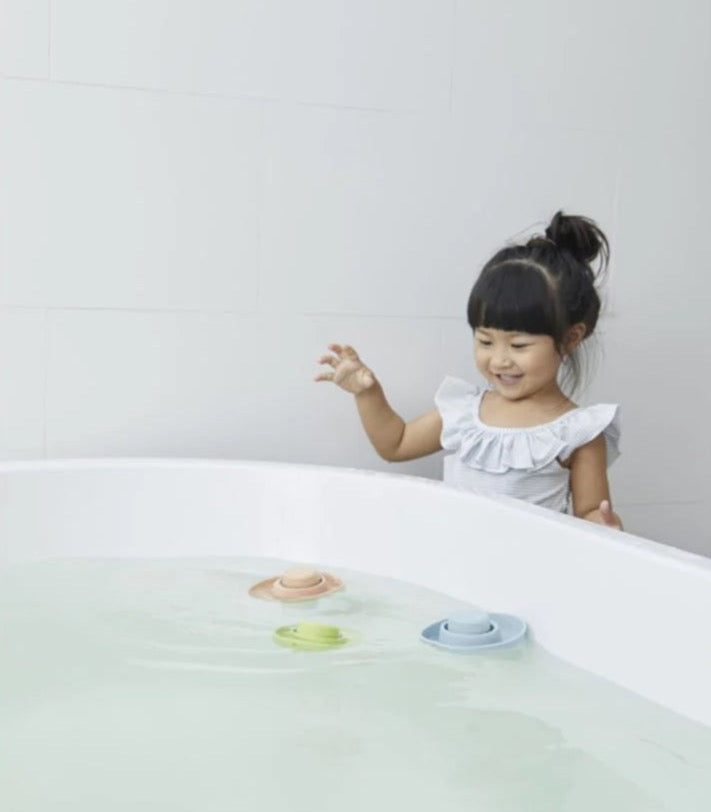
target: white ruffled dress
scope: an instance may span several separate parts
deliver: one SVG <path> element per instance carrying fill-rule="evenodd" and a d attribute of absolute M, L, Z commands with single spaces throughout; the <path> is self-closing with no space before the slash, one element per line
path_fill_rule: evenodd
<path fill-rule="evenodd" d="M 520 428 L 493 427 L 482 423 L 479 416 L 481 399 L 485 391 L 457 378 L 447 377 L 436 392 L 435 403 L 443 422 L 441 445 L 449 453 L 444 462 L 444 481 L 458 488 L 484 494 L 501 494 L 520 499 L 560 512 L 568 512 L 570 505 L 569 470 L 561 465 L 577 448 L 589 442 L 602 433 L 606 441 L 608 466 L 619 456 L 620 420 L 618 404 L 600 404 L 573 409 L 553 421 L 532 427 Z"/>

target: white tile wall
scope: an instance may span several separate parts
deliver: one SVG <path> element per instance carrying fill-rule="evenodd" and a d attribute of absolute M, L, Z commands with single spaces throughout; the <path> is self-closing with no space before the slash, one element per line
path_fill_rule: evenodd
<path fill-rule="evenodd" d="M 44 457 L 45 318 L 45 314 L 41 310 L 0 308 L 0 459 Z"/>
<path fill-rule="evenodd" d="M 49 70 L 49 49 L 50 45 L 49 28 L 50 9 L 48 0 L 0 0 L 0 75 L 33 78 L 47 78 Z"/>
<path fill-rule="evenodd" d="M 496 129 L 480 130 L 472 118 L 450 120 L 326 109 L 281 107 L 267 111 L 265 125 L 269 161 L 265 174 L 262 262 L 264 306 L 317 312 L 459 317 L 464 310 L 471 282 L 478 268 L 504 240 L 537 220 L 541 226 L 561 204 L 574 211 L 595 211 L 603 224 L 613 222 L 619 144 L 616 137 L 592 133 L 535 129 L 511 133 Z"/>
<path fill-rule="evenodd" d="M 282 37 L 282 94 L 284 98 L 313 103 L 398 110 L 427 110 L 442 114 L 448 111 L 450 102 L 452 63 L 452 35 L 454 23 L 454 0 L 336 0 L 304 0 L 298 3 L 282 0 L 279 9 Z"/>
<path fill-rule="evenodd" d="M 51 311 L 48 324 L 47 439 L 49 456 L 172 454 L 192 456 L 227 454 L 256 416 L 249 382 L 259 369 L 254 322 L 250 318 L 221 314 L 88 311 Z"/>
<path fill-rule="evenodd" d="M 250 458 L 353 465 L 387 470 L 390 466 L 374 454 L 360 426 L 352 397 L 328 384 L 312 381 L 319 368 L 316 362 L 333 340 L 353 341 L 381 376 L 394 405 L 408 418 L 432 408 L 432 395 L 441 376 L 440 324 L 435 320 L 418 323 L 397 319 L 336 319 L 292 316 L 258 317 L 229 314 L 57 310 L 50 312 L 48 324 L 47 444 L 49 456 L 132 456 L 149 455 Z M 394 467 L 406 473 L 438 476 L 440 465 L 437 457 Z M 405 353 L 415 353 L 419 359 L 417 376 L 413 378 L 411 365 L 396 361 Z"/>
<path fill-rule="evenodd" d="M 268 111 L 265 124 L 270 161 L 265 173 L 262 255 L 264 306 L 313 312 L 408 315 L 440 315 L 448 311 L 454 282 L 467 265 L 459 249 L 466 230 L 462 221 L 471 215 L 461 208 L 453 219 L 458 191 L 454 186 L 452 154 L 455 136 L 445 121 L 334 109 L 287 107 Z"/>
<path fill-rule="evenodd" d="M 13 123 L 0 133 L 1 214 L 0 255 L 10 272 L 0 276 L 0 303 L 10 305 L 254 310 L 257 295 L 258 185 L 261 159 L 259 106 L 220 99 L 161 95 L 143 92 L 5 81 L 0 84 L 0 120 Z"/>
<path fill-rule="evenodd" d="M 705 107 L 705 93 L 700 78 L 709 71 L 708 37 L 711 30 L 711 6 L 699 0 L 686 0 L 673 4 L 656 4 L 654 10 L 639 0 L 622 3 L 606 0 L 591 4 L 572 4 L 564 0 L 549 0 L 537 3 L 502 3 L 494 0 L 458 3 L 455 49 L 454 108 L 475 110 L 483 123 L 550 124 L 595 130 L 621 130 L 643 135 L 654 129 L 676 129 L 677 122 L 692 118 L 699 107 Z"/>
<path fill-rule="evenodd" d="M 281 34 L 279 22 L 279 2 L 274 0 L 203 0 L 199 3 L 188 0 L 117 0 L 98 3 L 89 0 L 52 0 L 52 78 L 60 81 L 143 88 L 167 89 L 195 93 L 229 93 L 261 97 L 275 95 L 279 92 L 279 58 Z"/>
<path fill-rule="evenodd" d="M 615 309 L 638 321 L 643 317 L 650 329 L 656 330 L 670 323 L 682 323 L 687 330 L 694 324 L 699 330 L 706 324 L 711 293 L 711 242 L 704 237 L 708 229 L 709 208 L 705 201 L 711 188 L 711 154 L 708 149 L 711 132 L 711 105 L 706 104 L 699 109 L 696 122 L 687 128 L 682 121 L 678 130 L 673 132 L 651 130 L 642 137 L 628 137 L 624 147 L 621 173 L 615 267 L 610 279 Z"/>
<path fill-rule="evenodd" d="M 450 98 L 454 0 L 359 0 L 300 0 L 205 0 L 201 2 L 153 0 L 96 3 L 88 0 L 53 0 L 52 77 L 59 80 L 209 93 L 223 93 L 324 104 L 378 108 L 448 110 Z"/>

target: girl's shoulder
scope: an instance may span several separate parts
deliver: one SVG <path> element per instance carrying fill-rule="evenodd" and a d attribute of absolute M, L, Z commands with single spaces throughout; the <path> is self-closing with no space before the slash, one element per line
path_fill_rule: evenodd
<path fill-rule="evenodd" d="M 490 471 L 504 471 L 513 468 L 538 469 L 557 459 L 565 460 L 578 448 L 603 433 L 606 442 L 608 466 L 619 454 L 619 443 L 621 430 L 619 405 L 606 403 L 575 407 L 552 421 L 529 427 L 511 428 L 492 426 L 482 422 L 479 413 L 482 397 L 487 389 L 453 377 L 447 377 L 438 388 L 435 397 L 435 404 L 442 418 L 443 427 L 440 439 L 443 449 L 458 452 L 461 460 Z"/>

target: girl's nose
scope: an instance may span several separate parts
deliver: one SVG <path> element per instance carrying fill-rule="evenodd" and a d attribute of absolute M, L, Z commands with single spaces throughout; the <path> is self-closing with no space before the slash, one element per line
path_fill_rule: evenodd
<path fill-rule="evenodd" d="M 510 360 L 508 352 L 506 348 L 499 348 L 494 351 L 492 357 L 492 361 L 494 366 L 499 367 L 505 367 L 510 364 Z"/>

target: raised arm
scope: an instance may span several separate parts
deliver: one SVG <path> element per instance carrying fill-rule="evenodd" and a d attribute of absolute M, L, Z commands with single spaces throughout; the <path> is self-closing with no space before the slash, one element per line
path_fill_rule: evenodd
<path fill-rule="evenodd" d="M 352 347 L 332 343 L 329 347 L 332 354 L 320 357 L 319 363 L 330 366 L 332 371 L 323 372 L 316 376 L 315 381 L 330 381 L 354 395 L 360 418 L 367 435 L 376 451 L 383 459 L 393 462 L 405 461 L 425 456 L 440 450 L 441 418 L 435 409 L 409 422 L 405 422 L 389 405 L 382 388 L 372 371 L 364 365 Z"/>

